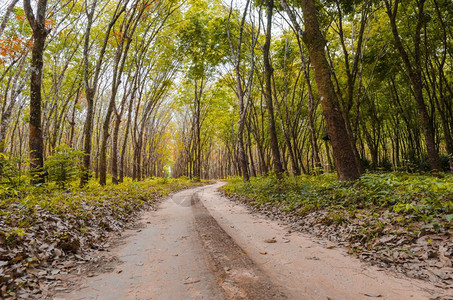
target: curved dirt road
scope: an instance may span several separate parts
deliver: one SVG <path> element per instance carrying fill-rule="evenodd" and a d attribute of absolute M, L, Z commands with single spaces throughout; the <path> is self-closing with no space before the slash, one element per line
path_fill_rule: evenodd
<path fill-rule="evenodd" d="M 127 231 L 123 244 L 112 249 L 111 255 L 120 259 L 113 272 L 78 279 L 78 287 L 70 292 L 57 295 L 58 299 L 258 299 L 373 299 L 428 299 L 438 291 L 431 285 L 422 281 L 396 277 L 365 265 L 356 259 L 347 255 L 344 249 L 328 249 L 306 235 L 299 233 L 290 233 L 284 226 L 260 216 L 249 213 L 247 209 L 220 196 L 217 190 L 221 183 L 213 185 L 182 191 L 163 201 L 158 210 L 146 213 L 141 221 L 145 225 L 143 229 Z"/>

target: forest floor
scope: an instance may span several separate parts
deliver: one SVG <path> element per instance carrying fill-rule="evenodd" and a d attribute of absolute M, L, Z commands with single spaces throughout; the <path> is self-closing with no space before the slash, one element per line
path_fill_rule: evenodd
<path fill-rule="evenodd" d="M 125 231 L 124 236 L 116 240 L 115 245 L 98 254 L 98 259 L 91 269 L 78 274 L 74 272 L 58 277 L 65 286 L 54 291 L 53 299 L 366 299 L 370 298 L 395 299 L 451 299 L 451 290 L 438 287 L 432 282 L 407 277 L 403 274 L 368 264 L 350 255 L 347 250 L 336 243 L 294 230 L 287 224 L 250 211 L 246 205 L 229 200 L 221 195 L 218 189 L 223 183 L 185 190 L 177 193 L 163 201 L 156 211 L 146 212 L 136 227 Z"/>

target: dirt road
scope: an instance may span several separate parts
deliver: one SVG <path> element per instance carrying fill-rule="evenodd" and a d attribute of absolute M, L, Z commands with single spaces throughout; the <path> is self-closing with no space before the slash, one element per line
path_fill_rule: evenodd
<path fill-rule="evenodd" d="M 213 185 L 182 191 L 163 201 L 158 211 L 146 213 L 141 221 L 145 226 L 141 229 L 128 231 L 122 244 L 111 251 L 111 255 L 121 260 L 112 272 L 78 279 L 77 288 L 68 293 L 59 294 L 55 298 L 74 299 L 355 299 L 428 299 L 437 292 L 434 287 L 424 282 L 395 276 L 366 265 L 346 254 L 346 250 L 329 247 L 307 235 L 291 232 L 284 226 L 261 216 L 250 214 L 247 209 L 220 196 L 217 190 L 221 183 Z"/>

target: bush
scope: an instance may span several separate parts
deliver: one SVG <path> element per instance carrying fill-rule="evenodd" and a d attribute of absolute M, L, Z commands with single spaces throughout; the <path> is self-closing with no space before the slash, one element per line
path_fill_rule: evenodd
<path fill-rule="evenodd" d="M 45 169 L 48 173 L 49 180 L 55 182 L 59 188 L 65 188 L 69 182 L 70 182 L 80 175 L 81 171 L 80 165 L 81 159 L 84 154 L 82 151 L 72 149 L 72 148 L 67 145 L 63 144 L 58 146 L 54 149 L 54 154 L 48 158 L 45 164 Z"/>

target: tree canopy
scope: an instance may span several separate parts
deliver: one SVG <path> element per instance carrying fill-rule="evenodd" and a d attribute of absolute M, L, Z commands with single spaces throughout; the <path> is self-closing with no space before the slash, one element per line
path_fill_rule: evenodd
<path fill-rule="evenodd" d="M 136 179 L 167 174 L 197 178 L 220 178 L 240 174 L 244 179 L 273 172 L 297 175 L 336 171 L 340 180 L 357 179 L 363 172 L 381 170 L 448 171 L 453 168 L 453 82 L 452 2 L 447 0 L 379 1 L 306 0 L 302 1 L 215 1 L 87 0 L 81 1 L 41 0 L 36 2 L 12 0 L 0 7 L 1 18 L 0 35 L 1 151 L 6 159 L 22 161 L 16 167 L 22 171 L 34 170 L 34 183 L 42 183 L 48 165 L 43 162 L 53 157 L 63 145 L 83 152 L 80 175 L 83 186 L 92 175 L 105 185 L 109 177 L 114 183 L 121 182 L 125 176 Z"/>

